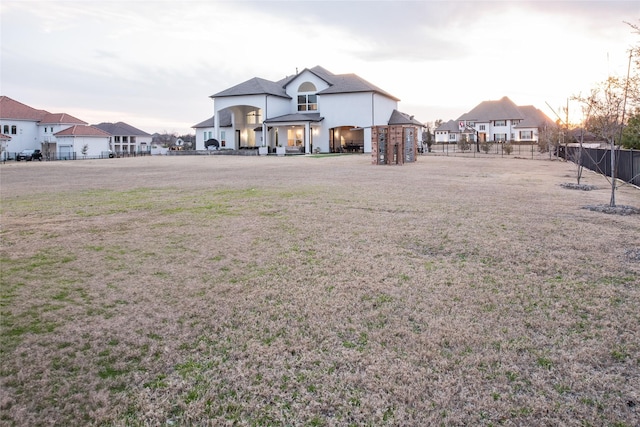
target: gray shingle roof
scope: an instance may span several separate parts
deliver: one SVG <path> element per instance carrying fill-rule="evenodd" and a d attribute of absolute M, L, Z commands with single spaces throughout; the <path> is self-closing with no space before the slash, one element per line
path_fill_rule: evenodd
<path fill-rule="evenodd" d="M 520 110 L 524 118 L 515 128 L 539 128 L 545 125 L 555 126 L 555 123 L 540 110 L 531 105 L 527 106 L 523 106 L 519 107 Z"/>
<path fill-rule="evenodd" d="M 283 87 L 285 87 L 294 79 L 300 74 L 306 71 L 308 71 L 314 74 L 329 84 L 331 83 L 332 79 L 335 75 L 321 66 L 316 66 L 312 68 L 306 68 L 299 73 L 291 76 L 286 77 L 277 82 L 277 83 Z"/>
<path fill-rule="evenodd" d="M 93 126 L 102 130 L 112 135 L 117 136 L 151 136 L 151 135 L 124 122 L 111 123 L 104 122 Z"/>
<path fill-rule="evenodd" d="M 501 99 L 496 101 L 483 101 L 470 111 L 464 114 L 458 118 L 458 121 L 472 121 L 487 122 L 493 120 L 507 120 L 516 119 L 521 120 L 525 118 L 516 104 L 507 97 L 506 96 Z"/>
<path fill-rule="evenodd" d="M 222 127 L 229 127 L 232 125 L 231 110 L 227 109 L 224 109 L 218 112 L 219 116 L 219 125 Z M 191 127 L 193 128 L 210 128 L 214 127 L 214 122 L 215 116 L 214 116 L 201 122 Z"/>
<path fill-rule="evenodd" d="M 394 109 L 392 113 L 388 122 L 389 125 L 416 125 L 421 127 L 425 125 L 417 120 L 412 116 Z"/>
<path fill-rule="evenodd" d="M 343 74 L 341 75 L 335 75 L 332 77 L 331 86 L 328 88 L 318 92 L 319 95 L 366 92 L 372 92 L 381 94 L 396 101 L 400 101 L 400 100 L 387 92 L 354 74 Z"/>
<path fill-rule="evenodd" d="M 215 116 L 212 116 L 212 117 L 201 122 L 192 126 L 192 128 L 209 128 L 214 127 L 214 120 Z"/>
<path fill-rule="evenodd" d="M 459 126 L 457 121 L 452 120 L 448 120 L 450 121 L 443 123 L 434 130 L 435 131 L 443 131 L 456 132 L 460 132 Z"/>
<path fill-rule="evenodd" d="M 323 117 L 320 116 L 320 113 L 295 113 L 293 114 L 288 114 L 281 116 L 276 117 L 265 120 L 265 123 L 271 123 L 294 122 L 318 122 L 323 120 Z"/>
<path fill-rule="evenodd" d="M 275 82 L 257 77 L 255 77 L 244 82 L 212 95 L 210 98 L 235 96 L 256 95 L 271 95 L 290 99 L 283 86 Z"/>
<path fill-rule="evenodd" d="M 326 89 L 318 92 L 319 95 L 348 93 L 369 92 L 379 93 L 396 101 L 401 101 L 387 92 L 354 74 L 344 74 L 338 75 L 334 74 L 320 66 L 316 66 L 312 68 L 303 70 L 311 72 L 326 82 L 330 86 Z M 266 94 L 291 99 L 286 93 L 285 89 L 287 85 L 299 75 L 299 74 L 287 77 L 277 82 L 273 82 L 268 80 L 256 77 L 232 87 L 212 95 L 211 98 L 233 96 L 256 95 L 262 95 Z"/>

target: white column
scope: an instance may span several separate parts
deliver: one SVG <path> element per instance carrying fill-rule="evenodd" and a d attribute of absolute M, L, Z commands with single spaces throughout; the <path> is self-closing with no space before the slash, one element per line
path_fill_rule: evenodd
<path fill-rule="evenodd" d="M 263 141 L 261 141 L 260 145 L 268 147 L 269 145 L 269 135 L 268 128 L 267 124 L 263 121 L 262 126 L 262 135 Z"/>
<path fill-rule="evenodd" d="M 311 139 L 310 130 L 310 124 L 311 123 L 307 122 L 305 124 L 305 142 L 304 140 L 305 146 L 305 153 L 309 153 L 310 151 L 310 137 Z"/>

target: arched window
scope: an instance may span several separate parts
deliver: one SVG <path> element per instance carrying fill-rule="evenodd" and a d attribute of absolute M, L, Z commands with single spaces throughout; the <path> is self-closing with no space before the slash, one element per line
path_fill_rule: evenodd
<path fill-rule="evenodd" d="M 314 84 L 310 82 L 305 82 L 301 84 L 298 89 L 298 92 L 316 92 L 317 89 L 316 88 Z"/>
<path fill-rule="evenodd" d="M 315 93 L 317 89 L 313 83 L 309 82 L 303 82 L 298 89 L 298 111 L 317 111 L 317 96 Z M 304 92 L 312 92 L 310 93 L 304 94 Z"/>

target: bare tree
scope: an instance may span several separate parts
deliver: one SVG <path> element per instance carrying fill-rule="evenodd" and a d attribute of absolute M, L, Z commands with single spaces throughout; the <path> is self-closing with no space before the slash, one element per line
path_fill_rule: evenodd
<path fill-rule="evenodd" d="M 587 97 L 577 96 L 573 98 L 582 103 L 590 114 L 585 122 L 585 127 L 608 143 L 610 147 L 611 165 L 611 174 L 610 178 L 611 190 L 611 194 L 609 206 L 616 207 L 615 195 L 616 185 L 616 142 L 621 134 L 624 117 L 625 103 L 625 91 L 626 81 L 615 77 L 609 77 L 606 81 L 595 87 Z"/>

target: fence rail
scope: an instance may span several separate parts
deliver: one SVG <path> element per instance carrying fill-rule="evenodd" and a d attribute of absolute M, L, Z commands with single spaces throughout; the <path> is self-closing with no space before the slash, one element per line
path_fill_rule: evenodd
<path fill-rule="evenodd" d="M 549 152 L 540 152 L 538 144 L 520 143 L 515 143 L 509 144 L 510 152 L 506 151 L 504 143 L 491 142 L 485 145 L 479 143 L 477 147 L 475 142 L 470 142 L 464 147 L 467 149 L 462 149 L 460 145 L 453 143 L 449 144 L 445 143 L 433 144 L 429 153 L 426 148 L 422 150 L 422 153 L 434 156 L 469 157 L 483 158 L 490 157 L 515 157 L 544 160 L 554 158 L 553 154 Z"/>
<path fill-rule="evenodd" d="M 41 161 L 79 160 L 102 159 L 118 157 L 116 158 L 125 157 L 138 157 L 151 155 L 150 151 L 136 152 L 111 152 L 105 151 L 98 155 L 83 155 L 76 152 L 64 153 L 42 153 L 42 157 Z M 17 152 L 3 152 L 2 161 L 16 160 L 19 153 Z"/>
<path fill-rule="evenodd" d="M 611 176 L 611 152 L 609 149 L 597 148 L 589 148 L 583 147 L 580 155 L 580 146 L 559 146 L 559 156 L 575 163 L 579 161 L 582 166 L 586 168 L 606 176 Z M 615 157 L 616 163 L 616 178 L 640 187 L 640 151 L 636 150 L 616 149 Z"/>

